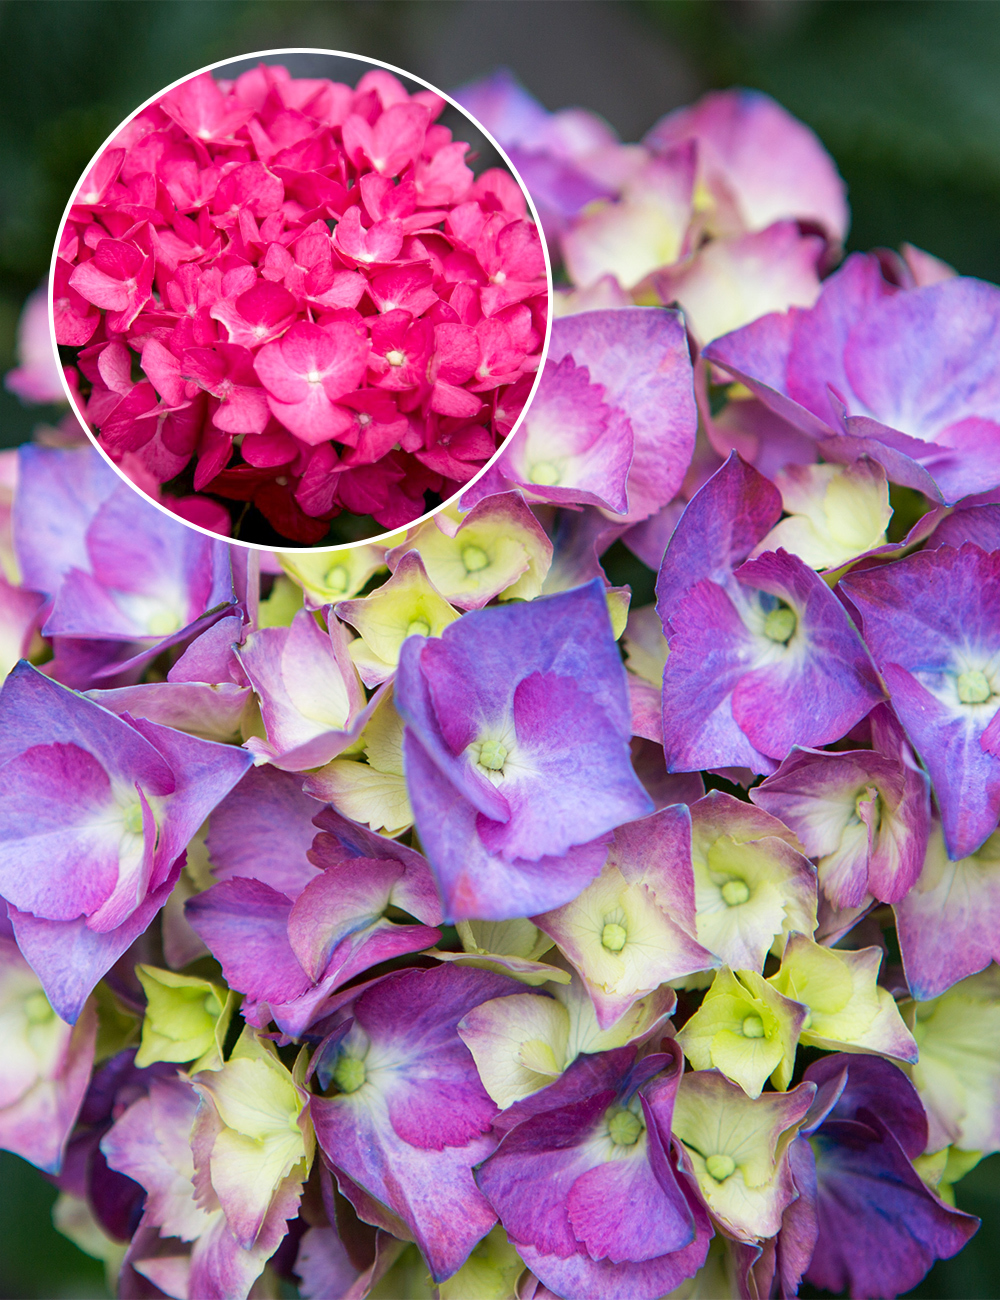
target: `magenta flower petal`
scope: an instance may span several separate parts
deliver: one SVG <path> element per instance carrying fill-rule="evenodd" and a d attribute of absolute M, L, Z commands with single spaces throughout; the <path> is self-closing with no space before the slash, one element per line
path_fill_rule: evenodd
<path fill-rule="evenodd" d="M 556 597 L 468 613 L 436 639 L 408 638 L 403 645 L 394 698 L 409 727 L 405 745 L 414 766 L 407 779 L 423 843 L 436 845 L 429 853 L 450 913 L 459 913 L 453 882 L 467 874 L 468 856 L 511 862 L 565 857 L 572 848 L 598 840 L 617 824 L 648 812 L 651 806 L 627 759 L 631 722 L 624 670 L 612 636 L 602 586 L 599 580 Z M 474 841 L 462 848 L 462 837 L 471 834 Z M 429 763 L 438 769 L 434 778 L 427 769 Z"/>
<path fill-rule="evenodd" d="M 820 884 L 836 908 L 859 907 L 870 894 L 884 902 L 897 903 L 915 884 L 924 862 L 930 828 L 929 782 L 897 735 L 899 727 L 883 705 L 876 712 L 884 717 L 872 726 L 876 749 L 830 752 L 794 747 L 776 772 L 751 792 L 752 801 L 793 828 L 810 856 L 818 859 Z"/>
<path fill-rule="evenodd" d="M 604 387 L 606 405 L 621 412 L 631 425 L 634 448 L 627 483 L 628 517 L 633 523 L 647 517 L 676 495 L 693 450 L 697 419 L 692 389 L 691 366 L 684 329 L 678 316 L 658 308 L 625 308 L 617 310 L 585 313 L 559 319 L 553 327 L 548 360 L 553 366 L 569 355 L 577 367 L 587 367 L 591 383 Z"/>
<path fill-rule="evenodd" d="M 490 1230 L 497 1218 L 473 1181 L 472 1171 L 496 1146 L 488 1131 L 496 1109 L 483 1088 L 471 1056 L 454 1029 L 464 1014 L 482 1001 L 521 991 L 524 987 L 500 974 L 442 965 L 434 969 L 396 972 L 366 988 L 348 1007 L 354 1023 L 340 1042 L 333 1078 L 344 1058 L 361 1063 L 339 1075 L 357 1086 L 328 1098 L 313 1097 L 310 1108 L 318 1139 L 349 1199 L 355 1198 L 351 1185 L 403 1220 L 417 1242 L 436 1280 L 444 1280 L 460 1267 L 477 1241 Z"/>
<path fill-rule="evenodd" d="M 756 91 L 730 90 L 708 93 L 690 107 L 675 110 L 655 124 L 644 141 L 656 151 L 665 151 L 691 139 L 697 142 L 701 172 L 709 187 L 734 202 L 747 229 L 760 230 L 785 217 L 820 226 L 834 243 L 846 237 L 849 218 L 844 185 L 833 162 L 816 135 L 768 96 Z"/>
<path fill-rule="evenodd" d="M 245 877 L 259 880 L 294 900 L 319 871 L 306 857 L 317 834 L 313 820 L 319 805 L 302 792 L 302 778 L 269 765 L 250 768 L 239 782 L 210 814 L 207 843 L 216 879 L 222 881 Z"/>
<path fill-rule="evenodd" d="M 313 982 L 298 961 L 289 942 L 287 932 L 292 900 L 260 881 L 247 878 L 237 878 L 217 885 L 189 900 L 185 908 L 188 921 L 221 964 L 227 983 L 255 1001 L 287 1002 L 310 989 Z"/>
<path fill-rule="evenodd" d="M 956 549 L 949 546 L 919 553 L 889 565 L 848 576 L 842 584 L 861 615 L 865 639 L 886 682 L 897 715 L 929 773 L 940 811 L 949 854 L 958 859 L 975 851 L 995 827 L 1000 806 L 1000 760 L 984 748 L 983 737 L 1000 705 L 1000 681 L 996 681 L 996 655 L 1000 632 L 1000 558 L 968 542 Z"/>

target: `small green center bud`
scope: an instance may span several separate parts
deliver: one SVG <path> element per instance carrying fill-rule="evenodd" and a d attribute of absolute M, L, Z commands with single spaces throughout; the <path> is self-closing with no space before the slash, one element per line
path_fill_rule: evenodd
<path fill-rule="evenodd" d="M 498 740 L 486 740 L 481 746 L 479 762 L 482 766 L 492 771 L 502 771 L 508 754 L 507 748 Z"/>
<path fill-rule="evenodd" d="M 629 1110 L 622 1109 L 615 1112 L 608 1122 L 608 1134 L 614 1144 L 620 1146 L 634 1146 L 644 1130 L 644 1125 L 641 1119 Z"/>
<path fill-rule="evenodd" d="M 44 993 L 40 990 L 29 995 L 23 1003 L 24 1014 L 29 1024 L 44 1024 L 53 1018 L 55 1014 Z"/>
<path fill-rule="evenodd" d="M 344 1093 L 352 1093 L 356 1091 L 365 1083 L 367 1075 L 365 1064 L 362 1060 L 353 1057 L 341 1056 L 334 1070 L 333 1079 L 340 1091 Z"/>
<path fill-rule="evenodd" d="M 342 564 L 338 564 L 331 567 L 327 573 L 324 582 L 327 589 L 334 592 L 343 592 L 347 590 L 349 585 L 349 574 L 347 568 Z"/>
<path fill-rule="evenodd" d="M 602 946 L 612 952 L 620 952 L 627 942 L 627 931 L 623 926 L 617 923 L 612 922 L 604 925 L 601 938 Z"/>
<path fill-rule="evenodd" d="M 540 486 L 553 486 L 559 483 L 561 476 L 559 468 L 551 462 L 541 461 L 532 466 L 529 473 L 529 481 Z"/>
<path fill-rule="evenodd" d="M 410 621 L 406 631 L 406 637 L 414 635 L 418 635 L 426 637 L 430 635 L 430 626 L 425 620 L 418 618 Z"/>
<path fill-rule="evenodd" d="M 749 1015 L 744 1020 L 742 1026 L 742 1032 L 745 1037 L 752 1039 L 760 1039 L 765 1036 L 765 1032 L 763 1022 L 761 1017 L 757 1015 Z"/>
<path fill-rule="evenodd" d="M 480 571 L 489 566 L 490 560 L 488 554 L 480 547 L 475 545 L 469 545 L 462 550 L 461 557 L 467 572 L 471 573 Z"/>
<path fill-rule="evenodd" d="M 744 880 L 738 879 L 730 879 L 721 886 L 721 894 L 724 902 L 729 906 L 736 906 L 746 903 L 750 897 L 750 888 Z"/>
<path fill-rule="evenodd" d="M 141 803 L 137 802 L 132 804 L 125 810 L 123 818 L 125 829 L 133 834 L 141 834 L 143 830 L 143 812 Z"/>
<path fill-rule="evenodd" d="M 170 611 L 160 611 L 152 615 L 148 621 L 148 629 L 151 635 L 160 636 L 166 636 L 178 630 L 180 626 L 180 621 L 175 613 Z"/>
<path fill-rule="evenodd" d="M 991 697 L 993 692 L 990 682 L 980 669 L 966 671 L 960 674 L 957 679 L 957 691 L 960 701 L 965 704 L 979 704 L 987 702 Z"/>
<path fill-rule="evenodd" d="M 796 630 L 797 624 L 797 617 L 794 611 L 786 606 L 780 606 L 767 613 L 763 629 L 765 637 L 777 643 L 787 643 Z"/>
<path fill-rule="evenodd" d="M 718 1182 L 723 1182 L 735 1172 L 736 1166 L 732 1157 L 727 1154 L 711 1154 L 706 1160 L 706 1167 L 710 1175 Z"/>
<path fill-rule="evenodd" d="M 405 361 L 405 354 L 401 351 L 397 349 L 393 349 L 386 353 L 386 360 L 391 366 L 398 367 L 403 365 Z"/>
<path fill-rule="evenodd" d="M 861 813 L 862 804 L 868 804 L 868 814 L 873 830 L 877 832 L 880 826 L 881 816 L 881 806 L 878 791 L 870 786 L 857 797 L 855 804 L 855 816 L 860 823 L 863 819 Z"/>

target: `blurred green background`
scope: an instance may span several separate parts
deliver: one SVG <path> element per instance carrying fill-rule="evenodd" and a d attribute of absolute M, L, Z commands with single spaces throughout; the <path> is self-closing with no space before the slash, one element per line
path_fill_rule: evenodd
<path fill-rule="evenodd" d="M 897 246 L 906 239 L 949 261 L 963 273 L 1000 281 L 1000 4 L 991 0 L 505 0 L 0 0 L 0 373 L 14 364 L 15 328 L 22 303 L 46 273 L 58 222 L 71 188 L 102 141 L 132 108 L 176 78 L 218 59 L 286 45 L 338 49 L 384 59 L 448 89 L 505 63 L 551 109 L 577 103 L 598 110 L 628 139 L 636 139 L 662 114 L 713 87 L 740 84 L 766 90 L 815 129 L 833 154 L 849 186 L 854 221 L 848 247 Z M 55 1233 L 48 1218 L 55 1190 L 19 1159 L 0 1152 L 0 1300 L 106 1296 L 102 1267 Z M 984 1217 L 984 1227 L 960 1258 L 937 1265 L 914 1295 L 938 1300 L 1000 1297 L 1000 1259 L 993 1245 L 1000 1230 L 1000 1157 L 991 1157 L 958 1187 L 959 1205 Z M 0 445 L 17 445 L 46 414 L 0 390 Z"/>

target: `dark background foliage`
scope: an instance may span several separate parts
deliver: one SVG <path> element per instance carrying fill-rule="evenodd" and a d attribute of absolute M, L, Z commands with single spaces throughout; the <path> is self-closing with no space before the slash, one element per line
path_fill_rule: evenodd
<path fill-rule="evenodd" d="M 815 129 L 833 154 L 849 186 L 854 221 L 848 247 L 897 246 L 906 239 L 949 261 L 964 274 L 1000 280 L 1000 88 L 1000 4 L 992 0 L 499 0 L 0 0 L 0 373 L 14 363 L 15 326 L 23 301 L 46 274 L 57 224 L 71 188 L 102 141 L 135 106 L 176 78 L 216 60 L 274 47 L 305 46 L 354 52 L 386 60 L 448 89 L 506 63 L 549 108 L 581 104 L 601 112 L 628 139 L 636 139 L 662 114 L 712 87 L 740 84 L 766 90 Z M 0 1153 L 0 1300 L 106 1295 L 102 1268 L 54 1232 L 48 1218 L 54 1191 L 19 1159 Z M 914 1295 L 941 1300 L 1000 1296 L 1000 1261 L 993 1246 L 1000 1223 L 1000 1156 L 970 1173 L 957 1191 L 960 1206 L 985 1218 L 983 1229 L 958 1259 L 938 1264 Z M 41 414 L 0 391 L 0 447 L 27 439 Z"/>

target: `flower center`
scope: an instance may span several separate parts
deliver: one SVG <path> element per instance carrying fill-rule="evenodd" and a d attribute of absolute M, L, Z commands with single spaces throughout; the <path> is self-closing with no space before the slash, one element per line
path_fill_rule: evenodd
<path fill-rule="evenodd" d="M 878 791 L 868 786 L 857 798 L 855 804 L 855 816 L 858 822 L 863 821 L 862 812 L 862 804 L 868 804 L 868 813 L 871 823 L 872 829 L 877 832 L 880 826 L 881 818 L 881 802 Z"/>
<path fill-rule="evenodd" d="M 386 353 L 386 360 L 391 366 L 398 367 L 403 365 L 405 361 L 405 354 L 396 348 Z"/>
<path fill-rule="evenodd" d="M 163 610 L 154 613 L 149 617 L 147 626 L 151 635 L 158 636 L 167 636 L 178 630 L 180 626 L 180 621 L 175 611 Z"/>
<path fill-rule="evenodd" d="M 756 1015 L 749 1015 L 744 1020 L 742 1026 L 742 1031 L 744 1036 L 751 1039 L 760 1039 L 765 1036 L 765 1032 L 763 1022 L 760 1016 Z"/>
<path fill-rule="evenodd" d="M 342 1093 L 352 1093 L 358 1090 L 366 1081 L 367 1073 L 364 1062 L 358 1058 L 343 1056 L 339 1059 L 332 1078 Z"/>
<path fill-rule="evenodd" d="M 764 635 L 769 639 L 777 643 L 787 643 L 796 630 L 797 624 L 797 617 L 794 611 L 787 606 L 780 606 L 768 612 L 764 624 Z"/>
<path fill-rule="evenodd" d="M 37 1025 L 46 1023 L 53 1018 L 55 1014 L 44 993 L 40 990 L 29 995 L 24 1001 L 23 1006 L 24 1014 L 29 1024 Z"/>
<path fill-rule="evenodd" d="M 414 635 L 418 635 L 426 637 L 430 635 L 430 629 L 429 625 L 425 620 L 417 618 L 410 621 L 407 628 L 406 637 Z"/>
<path fill-rule="evenodd" d="M 315 369 L 312 369 L 307 373 L 306 378 L 309 383 L 314 385 L 320 383 L 322 379 L 322 373 Z"/>
<path fill-rule="evenodd" d="M 339 564 L 330 568 L 325 577 L 325 586 L 332 591 L 339 592 L 346 591 L 349 584 L 349 575 L 345 565 Z"/>
<path fill-rule="evenodd" d="M 487 740 L 482 743 L 479 758 L 479 764 L 491 771 L 502 771 L 508 755 L 508 749 L 498 740 Z"/>
<path fill-rule="evenodd" d="M 956 684 L 959 700 L 965 704 L 979 704 L 987 702 L 993 694 L 992 686 L 982 670 L 975 669 L 965 671 L 958 676 Z"/>
<path fill-rule="evenodd" d="M 608 1134 L 614 1144 L 618 1146 L 633 1146 L 637 1142 L 645 1127 L 641 1119 L 629 1110 L 622 1109 L 616 1112 L 608 1121 Z"/>
<path fill-rule="evenodd" d="M 143 833 L 143 812 L 141 802 L 135 802 L 125 809 L 123 818 L 125 829 L 131 833 L 138 835 Z"/>
<path fill-rule="evenodd" d="M 490 564 L 489 556 L 481 547 L 474 545 L 469 545 L 461 553 L 462 561 L 468 573 L 479 572 Z"/>
<path fill-rule="evenodd" d="M 603 947 L 612 952 L 620 952 L 627 942 L 627 932 L 624 926 L 614 922 L 604 924 L 601 940 Z"/>
<path fill-rule="evenodd" d="M 532 466 L 529 473 L 529 481 L 541 486 L 552 486 L 559 483 L 561 476 L 560 470 L 554 463 L 547 461 L 541 461 Z"/>
<path fill-rule="evenodd" d="M 711 1155 L 706 1159 L 706 1168 L 714 1180 L 721 1183 L 730 1177 L 735 1171 L 735 1162 L 731 1156 L 719 1153 Z"/>
<path fill-rule="evenodd" d="M 738 879 L 730 879 L 723 884 L 720 891 L 724 902 L 729 906 L 736 906 L 746 903 L 750 897 L 750 888 L 744 880 Z"/>

